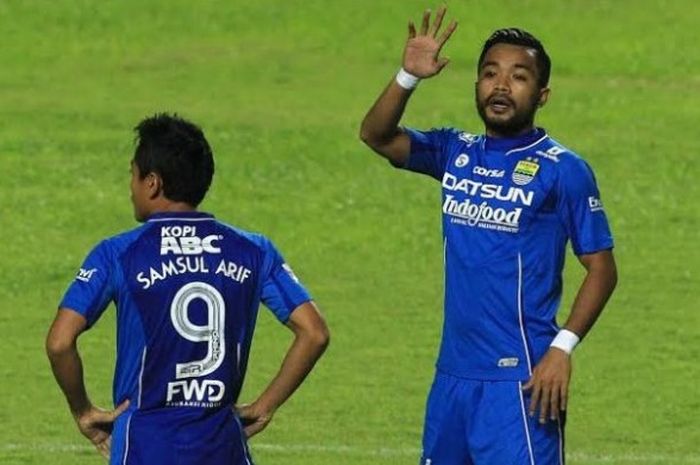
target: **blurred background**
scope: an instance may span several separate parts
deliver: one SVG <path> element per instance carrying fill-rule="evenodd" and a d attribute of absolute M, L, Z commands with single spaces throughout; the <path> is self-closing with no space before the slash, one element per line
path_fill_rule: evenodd
<path fill-rule="evenodd" d="M 411 0 L 101 1 L 3 0 L 0 4 L 0 304 L 0 463 L 94 465 L 103 461 L 76 429 L 44 354 L 44 338 L 60 298 L 90 248 L 105 237 L 135 226 L 128 187 L 135 124 L 144 117 L 161 111 L 176 112 L 202 126 L 214 150 L 218 168 L 210 194 L 202 207 L 229 223 L 271 236 L 319 303 L 334 333 L 331 347 L 309 379 L 276 416 L 269 428 L 250 442 L 258 464 L 412 464 L 418 462 L 425 399 L 433 374 L 442 319 L 442 263 L 439 185 L 429 179 L 395 171 L 364 147 L 356 136 L 362 116 L 399 68 L 408 19 L 419 21 L 422 11 L 439 5 Z M 460 24 L 444 52 L 452 61 L 440 76 L 420 84 L 402 122 L 417 128 L 454 126 L 475 132 L 483 130 L 473 105 L 474 66 L 483 42 L 495 28 L 521 26 L 541 38 L 552 58 L 552 97 L 537 119 L 556 139 L 584 156 L 594 168 L 615 237 L 621 283 L 602 317 L 576 354 L 567 430 L 567 455 L 569 464 L 700 464 L 699 336 L 698 285 L 700 205 L 696 156 L 700 153 L 700 54 L 697 49 L 700 10 L 694 0 L 448 1 L 448 16 Z M 114 347 L 114 311 L 109 309 L 94 329 L 81 338 L 88 389 L 95 403 L 110 408 Z M 262 310 L 241 402 L 251 401 L 276 372 L 292 334 Z M 571 254 L 567 261 L 562 319 L 582 278 L 582 268 Z"/>

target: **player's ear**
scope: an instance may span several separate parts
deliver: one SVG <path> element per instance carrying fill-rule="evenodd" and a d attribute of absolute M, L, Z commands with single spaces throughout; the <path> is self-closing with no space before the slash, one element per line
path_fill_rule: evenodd
<path fill-rule="evenodd" d="M 546 103 L 548 100 L 549 96 L 551 92 L 550 88 L 546 87 L 539 89 L 539 92 L 538 107 L 543 107 Z"/>
<path fill-rule="evenodd" d="M 151 198 L 155 198 L 159 196 L 162 191 L 162 183 L 163 185 L 162 179 L 158 174 L 151 172 L 146 177 L 146 181 L 150 199 Z"/>

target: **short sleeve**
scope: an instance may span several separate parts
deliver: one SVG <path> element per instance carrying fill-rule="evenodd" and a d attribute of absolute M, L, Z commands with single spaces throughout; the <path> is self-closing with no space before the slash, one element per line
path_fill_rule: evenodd
<path fill-rule="evenodd" d="M 558 185 L 558 195 L 557 210 L 569 236 L 575 254 L 580 255 L 594 253 L 602 250 L 611 249 L 614 245 L 610 229 L 593 172 L 586 162 L 576 156 L 575 158 L 563 160 Z"/>
<path fill-rule="evenodd" d="M 409 128 L 403 129 L 410 138 L 410 154 L 406 164 L 402 168 L 415 172 L 428 175 L 440 181 L 444 174 L 448 152 L 448 148 L 450 137 L 454 134 L 454 130 L 450 129 L 433 129 L 429 131 L 421 131 Z"/>
<path fill-rule="evenodd" d="M 114 287 L 112 283 L 112 262 L 108 244 L 104 241 L 91 251 L 83 263 L 74 280 L 67 290 L 60 304 L 60 308 L 68 308 L 77 312 L 86 318 L 89 327 L 93 325 L 100 317 L 108 305 L 114 298 Z"/>
<path fill-rule="evenodd" d="M 263 267 L 261 300 L 265 306 L 269 308 L 280 322 L 286 323 L 293 311 L 300 305 L 311 300 L 311 297 L 292 270 L 272 243 L 268 239 L 265 243 L 265 263 Z"/>

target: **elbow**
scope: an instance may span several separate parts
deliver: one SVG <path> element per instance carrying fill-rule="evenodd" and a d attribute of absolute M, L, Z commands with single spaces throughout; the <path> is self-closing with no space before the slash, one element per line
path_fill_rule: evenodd
<path fill-rule="evenodd" d="M 321 327 L 317 328 L 312 336 L 312 340 L 315 346 L 322 352 L 326 350 L 330 343 L 330 332 L 327 325 L 323 324 Z"/>
<path fill-rule="evenodd" d="M 75 349 L 75 341 L 67 338 L 63 337 L 55 331 L 50 331 L 45 342 L 45 350 L 47 355 L 50 360 L 53 360 Z"/>
<path fill-rule="evenodd" d="M 359 137 L 362 142 L 366 145 L 372 147 L 372 137 L 370 132 L 366 128 L 364 123 L 363 123 L 360 129 L 359 133 Z"/>
<path fill-rule="evenodd" d="M 326 350 L 330 343 L 330 332 L 327 325 L 326 326 L 325 321 L 322 320 L 309 331 L 306 334 L 307 339 L 308 343 L 314 347 L 319 354 L 322 354 Z"/>
<path fill-rule="evenodd" d="M 363 121 L 363 122 L 360 128 L 359 135 L 360 140 L 366 145 L 376 151 L 380 150 L 380 149 L 386 142 L 385 138 L 384 138 L 379 134 L 375 131 L 372 130 L 370 125 Z"/>

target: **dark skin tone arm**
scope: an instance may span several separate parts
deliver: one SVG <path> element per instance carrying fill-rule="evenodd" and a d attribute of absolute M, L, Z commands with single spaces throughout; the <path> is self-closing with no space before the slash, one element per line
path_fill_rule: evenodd
<path fill-rule="evenodd" d="M 617 270 L 612 250 L 608 250 L 579 256 L 579 260 L 586 270 L 586 275 L 579 289 L 569 317 L 564 326 L 582 339 L 589 331 L 602 311 L 617 284 Z M 566 410 L 571 372 L 571 356 L 559 348 L 550 348 L 533 370 L 532 376 L 522 389 L 531 391 L 531 400 L 528 413 L 533 417 L 539 410 L 539 420 L 542 424 L 549 419 L 558 421 L 560 412 Z"/>
<path fill-rule="evenodd" d="M 129 407 L 129 401 L 125 400 L 115 409 L 110 411 L 99 408 L 92 404 L 87 394 L 84 383 L 82 362 L 77 347 L 77 340 L 79 336 L 87 327 L 87 322 L 83 316 L 71 309 L 61 308 L 58 312 L 47 336 L 46 343 L 46 351 L 50 361 L 54 376 L 65 396 L 74 419 L 81 433 L 92 442 L 97 449 L 104 457 L 109 458 L 110 451 L 112 426 L 117 417 Z"/>
<path fill-rule="evenodd" d="M 377 153 L 398 167 L 405 164 L 410 153 L 410 138 L 398 125 L 413 90 L 405 90 L 393 78 L 361 122 L 360 136 L 361 140 Z M 430 26 L 430 10 L 425 11 L 419 32 L 411 21 L 408 26 L 409 32 L 403 56 L 402 66 L 408 73 L 423 79 L 437 75 L 449 63 L 448 59 L 439 57 L 439 53 L 458 25 L 454 20 L 440 34 L 440 29 L 446 11 L 446 7 L 441 7 L 436 14 L 434 22 Z"/>
<path fill-rule="evenodd" d="M 250 437 L 262 431 L 269 423 L 278 407 L 284 403 L 300 385 L 328 346 L 330 336 L 326 324 L 316 306 L 313 302 L 307 302 L 296 308 L 292 313 L 286 326 L 294 333 L 294 340 L 288 351 L 276 376 L 258 398 L 253 403 L 240 405 L 235 407 L 243 423 L 246 436 Z"/>

